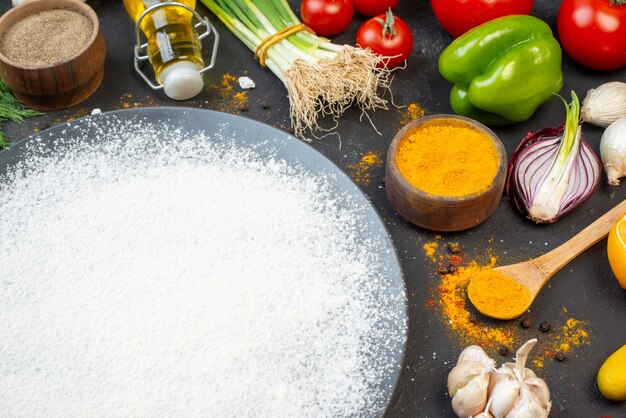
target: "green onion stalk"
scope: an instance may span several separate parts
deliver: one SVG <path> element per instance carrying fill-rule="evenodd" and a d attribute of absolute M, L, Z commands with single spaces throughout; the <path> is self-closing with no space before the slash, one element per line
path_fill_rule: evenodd
<path fill-rule="evenodd" d="M 290 102 L 290 118 L 296 136 L 303 138 L 306 130 L 330 131 L 336 127 L 339 118 L 347 108 L 355 103 L 367 117 L 367 111 L 388 108 L 388 102 L 378 92 L 390 89 L 390 72 L 384 65 L 384 58 L 369 50 L 345 45 L 337 45 L 306 30 L 302 30 L 278 41 L 266 50 L 265 64 L 286 86 Z M 270 36 L 286 28 L 301 24 L 286 0 L 200 0 L 253 52 Z M 323 129 L 318 122 L 326 116 L 332 117 L 334 124 L 330 129 Z"/>

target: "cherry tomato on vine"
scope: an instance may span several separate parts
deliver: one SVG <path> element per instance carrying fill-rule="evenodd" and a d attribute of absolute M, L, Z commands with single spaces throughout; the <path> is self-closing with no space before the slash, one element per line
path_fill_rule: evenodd
<path fill-rule="evenodd" d="M 557 17 L 557 28 L 561 44 L 569 56 L 577 62 L 590 68 L 601 70 L 610 70 L 619 68 L 626 65 L 626 2 L 622 0 L 563 0 L 559 9 Z"/>
<path fill-rule="evenodd" d="M 431 5 L 435 15 L 446 31 L 450 33 L 453 37 L 458 37 L 470 29 L 481 24 L 499 17 L 515 14 L 530 14 L 533 7 L 533 0 L 431 0 Z"/>
<path fill-rule="evenodd" d="M 387 68 L 392 69 L 402 64 L 411 53 L 413 45 L 413 39 L 412 32 L 403 20 L 394 16 L 389 9 L 386 14 L 377 16 L 365 22 L 359 29 L 357 33 L 356 40 L 357 45 L 363 48 L 370 48 L 373 52 L 386 57 L 392 57 L 385 61 Z"/>
<path fill-rule="evenodd" d="M 312 29 L 319 35 L 326 36 L 332 36 L 340 33 L 347 28 L 351 21 L 354 13 L 354 7 L 353 0 L 303 0 L 301 3 L 301 16 L 304 23 Z"/>
<path fill-rule="evenodd" d="M 367 16 L 376 16 L 380 14 L 384 14 L 389 8 L 394 9 L 400 0 L 354 0 L 354 6 L 357 12 Z"/>

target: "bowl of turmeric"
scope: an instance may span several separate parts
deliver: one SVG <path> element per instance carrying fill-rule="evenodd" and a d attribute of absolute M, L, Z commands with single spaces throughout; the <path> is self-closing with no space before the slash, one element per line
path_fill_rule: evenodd
<path fill-rule="evenodd" d="M 495 133 L 479 122 L 462 116 L 442 114 L 424 117 L 411 122 L 398 132 L 390 144 L 386 161 L 386 193 L 391 204 L 400 215 L 413 224 L 432 231 L 449 232 L 465 230 L 476 226 L 484 221 L 495 211 L 501 199 L 506 179 L 507 157 L 504 146 Z"/>

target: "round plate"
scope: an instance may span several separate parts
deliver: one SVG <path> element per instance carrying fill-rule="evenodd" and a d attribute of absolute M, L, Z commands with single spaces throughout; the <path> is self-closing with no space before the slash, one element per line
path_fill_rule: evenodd
<path fill-rule="evenodd" d="M 386 363 L 387 367 L 382 379 L 372 389 L 378 398 L 369 403 L 376 406 L 373 410 L 354 412 L 359 416 L 382 416 L 391 397 L 399 376 L 406 343 L 407 309 L 406 292 L 398 259 L 386 228 L 373 206 L 347 175 L 315 149 L 287 133 L 261 123 L 241 117 L 207 110 L 175 107 L 159 107 L 122 110 L 89 116 L 48 129 L 39 134 L 22 140 L 0 154 L 0 175 L 6 173 L 7 168 L 27 158 L 32 146 L 53 154 L 61 148 L 56 143 L 79 135 L 92 141 L 102 141 L 108 126 L 119 126 L 120 122 L 125 123 L 145 122 L 153 124 L 162 123 L 190 134 L 202 132 L 216 141 L 227 140 L 245 148 L 251 148 L 262 156 L 273 156 L 290 164 L 296 164 L 315 175 L 326 174 L 333 191 L 340 195 L 347 195 L 351 201 L 363 208 L 363 221 L 361 226 L 364 236 L 371 237 L 382 244 L 377 249 L 382 271 L 386 275 L 385 286 L 377 290 L 395 296 L 384 299 L 399 301 L 382 307 L 390 313 L 388 317 L 397 319 L 380 325 L 382 332 L 377 332 L 377 351 L 368 359 L 376 365 Z M 388 366 L 390 359 L 394 366 L 391 370 Z M 164 142 L 168 138 L 159 138 Z"/>

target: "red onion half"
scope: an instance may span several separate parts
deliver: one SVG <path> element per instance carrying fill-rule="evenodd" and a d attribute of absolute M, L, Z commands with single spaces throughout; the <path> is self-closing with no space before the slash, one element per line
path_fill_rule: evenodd
<path fill-rule="evenodd" d="M 566 106 L 566 121 L 557 128 L 545 128 L 535 132 L 530 132 L 522 141 L 511 157 L 506 187 L 507 194 L 521 212 L 534 221 L 540 223 L 554 222 L 577 207 L 591 196 L 599 185 L 602 165 L 594 152 L 582 137 L 579 118 L 580 104 L 574 92 L 572 92 L 572 103 Z"/>

